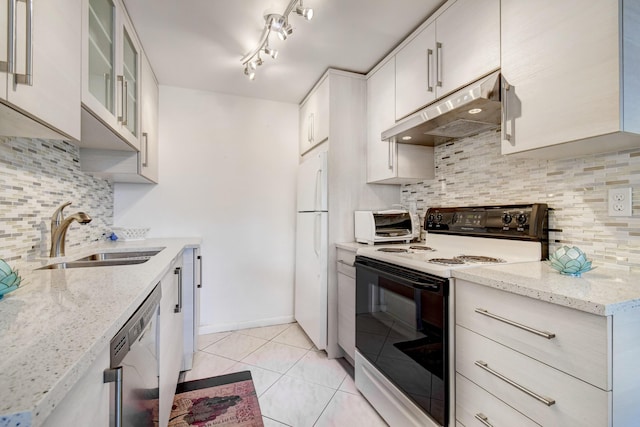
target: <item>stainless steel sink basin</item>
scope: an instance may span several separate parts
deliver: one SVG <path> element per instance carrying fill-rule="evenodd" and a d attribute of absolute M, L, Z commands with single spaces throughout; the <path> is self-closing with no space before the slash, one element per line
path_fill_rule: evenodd
<path fill-rule="evenodd" d="M 149 258 L 144 259 L 119 259 L 107 260 L 85 261 L 74 261 L 51 264 L 37 269 L 39 270 L 48 269 L 64 269 L 77 268 L 90 267 L 113 266 L 117 266 L 139 264 L 146 262 Z"/>
<path fill-rule="evenodd" d="M 38 268 L 38 270 L 49 269 L 58 269 L 81 268 L 92 267 L 115 266 L 131 265 L 143 263 L 147 261 L 153 256 L 159 253 L 162 249 L 158 250 L 133 251 L 123 252 L 104 252 L 92 254 L 82 258 L 72 261 L 57 263 L 48 265 Z"/>
<path fill-rule="evenodd" d="M 112 260 L 135 259 L 142 259 L 147 260 L 161 251 L 162 250 L 151 250 L 147 251 L 118 252 L 104 252 L 92 254 L 85 257 L 79 259 L 74 261 L 99 261 Z"/>

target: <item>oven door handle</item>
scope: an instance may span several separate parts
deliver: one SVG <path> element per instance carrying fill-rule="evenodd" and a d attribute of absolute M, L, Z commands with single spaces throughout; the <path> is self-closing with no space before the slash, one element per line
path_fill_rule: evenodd
<path fill-rule="evenodd" d="M 415 288 L 422 290 L 436 291 L 436 292 L 440 290 L 440 286 L 437 284 L 418 281 L 412 280 L 402 276 L 397 275 L 385 270 L 378 269 L 356 261 L 355 264 L 356 268 L 361 268 L 365 269 L 382 277 L 393 280 L 397 283 L 408 287 Z"/>

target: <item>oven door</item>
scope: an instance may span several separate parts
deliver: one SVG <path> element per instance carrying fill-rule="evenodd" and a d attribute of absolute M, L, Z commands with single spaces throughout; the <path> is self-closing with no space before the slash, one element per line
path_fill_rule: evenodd
<path fill-rule="evenodd" d="M 447 425 L 449 412 L 448 343 L 448 280 L 417 271 L 369 258 L 358 256 L 355 263 L 356 269 L 356 348 L 362 357 L 398 389 L 440 425 Z"/>

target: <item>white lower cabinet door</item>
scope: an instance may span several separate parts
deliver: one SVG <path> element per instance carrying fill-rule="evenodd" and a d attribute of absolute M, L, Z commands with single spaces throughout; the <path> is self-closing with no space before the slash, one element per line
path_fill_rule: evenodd
<path fill-rule="evenodd" d="M 504 426 L 535 427 L 539 425 L 504 403 L 461 375 L 456 374 L 456 419 L 463 425 L 470 427 L 486 427 L 490 425 L 495 427 Z"/>
<path fill-rule="evenodd" d="M 60 427 L 79 426 L 108 427 L 110 419 L 110 408 L 112 404 L 111 390 L 116 388 L 114 383 L 104 383 L 104 371 L 110 368 L 110 355 L 109 346 L 107 345 L 92 364 L 83 376 L 66 395 L 49 416 L 44 420 L 43 427 Z"/>
<path fill-rule="evenodd" d="M 328 255 L 327 246 L 327 240 L 328 212 L 307 212 L 305 213 L 298 213 L 296 229 L 296 251 L 295 294 L 294 315 L 296 320 L 314 344 L 319 349 L 325 349 L 327 345 L 327 286 L 327 259 Z"/>
<path fill-rule="evenodd" d="M 612 403 L 612 393 L 604 391 L 527 356 L 495 342 L 465 328 L 456 326 L 456 371 L 518 411 L 540 424 L 546 426 L 588 426 L 599 427 L 611 425 L 610 410 Z"/>
<path fill-rule="evenodd" d="M 182 366 L 183 348 L 183 320 L 181 291 L 182 285 L 182 254 L 172 266 L 169 272 L 161 279 L 162 295 L 160 307 L 159 346 L 159 426 L 167 425 L 172 406 L 179 375 Z"/>
<path fill-rule="evenodd" d="M 338 274 L 338 343 L 347 354 L 351 360 L 355 360 L 355 292 L 356 288 L 355 275 L 355 269 L 352 264 L 349 264 L 342 260 L 338 260 L 337 270 Z"/>

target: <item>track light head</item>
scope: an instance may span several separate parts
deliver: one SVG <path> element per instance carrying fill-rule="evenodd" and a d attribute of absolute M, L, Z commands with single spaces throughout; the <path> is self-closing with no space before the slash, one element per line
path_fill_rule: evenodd
<path fill-rule="evenodd" d="M 291 35 L 293 31 L 292 26 L 288 23 L 286 23 L 277 33 L 279 38 L 284 41 L 285 40 Z"/>
<path fill-rule="evenodd" d="M 300 5 L 296 7 L 296 13 L 301 16 L 305 18 L 307 20 L 311 20 L 313 17 L 313 13 L 314 13 L 312 8 L 305 8 Z"/>
<path fill-rule="evenodd" d="M 244 73 L 248 78 L 250 80 L 254 80 L 255 78 L 255 72 L 254 70 L 250 70 L 249 64 L 248 64 L 245 66 Z"/>
<path fill-rule="evenodd" d="M 270 56 L 274 59 L 276 59 L 278 55 L 278 50 L 270 48 L 267 44 L 263 50 L 265 54 Z"/>

